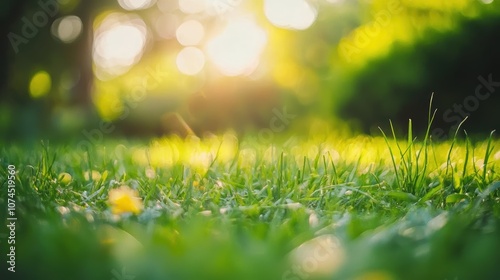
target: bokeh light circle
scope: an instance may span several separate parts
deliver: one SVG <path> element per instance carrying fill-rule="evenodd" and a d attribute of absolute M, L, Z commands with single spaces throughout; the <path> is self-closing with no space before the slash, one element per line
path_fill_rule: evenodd
<path fill-rule="evenodd" d="M 178 54 L 176 60 L 176 64 L 180 72 L 187 75 L 195 75 L 199 73 L 203 68 L 205 64 L 205 56 L 201 50 L 195 47 L 184 47 Z"/>
<path fill-rule="evenodd" d="M 176 37 L 179 43 L 184 46 L 191 46 L 199 44 L 202 39 L 203 39 L 205 32 L 203 25 L 199 21 L 195 20 L 189 20 L 184 22 L 177 28 L 176 33 Z"/>
<path fill-rule="evenodd" d="M 51 27 L 51 34 L 60 40 L 65 43 L 70 43 L 77 39 L 82 32 L 83 26 L 81 19 L 77 16 L 72 15 L 66 16 L 55 20 Z"/>

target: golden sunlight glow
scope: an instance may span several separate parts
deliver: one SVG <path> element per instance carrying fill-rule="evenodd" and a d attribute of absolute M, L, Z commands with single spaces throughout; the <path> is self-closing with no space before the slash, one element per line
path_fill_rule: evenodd
<path fill-rule="evenodd" d="M 177 28 L 179 25 L 179 17 L 174 14 L 169 14 L 164 14 L 158 17 L 155 22 L 154 25 L 155 30 L 157 34 L 161 37 L 165 39 L 170 39 L 175 37 Z"/>
<path fill-rule="evenodd" d="M 180 72 L 187 75 L 195 75 L 199 73 L 203 69 L 205 62 L 205 57 L 202 51 L 195 47 L 186 47 L 181 50 L 177 56 L 176 60 L 176 64 Z"/>
<path fill-rule="evenodd" d="M 192 46 L 197 44 L 203 39 L 205 32 L 203 25 L 199 21 L 195 20 L 189 20 L 184 22 L 177 28 L 176 33 L 176 37 L 179 43 L 184 46 Z"/>
<path fill-rule="evenodd" d="M 124 9 L 127 10 L 138 10 L 148 8 L 153 5 L 155 1 L 153 0 L 118 0 L 119 5 Z"/>
<path fill-rule="evenodd" d="M 305 69 L 302 68 L 296 63 L 290 60 L 285 61 L 276 63 L 274 67 L 273 76 L 275 80 L 280 86 L 290 88 L 295 88 L 299 83 L 302 78 L 303 73 Z"/>
<path fill-rule="evenodd" d="M 267 36 L 265 32 L 251 20 L 247 19 L 238 19 L 230 22 L 222 32 L 208 43 L 207 48 L 208 55 L 211 60 L 223 74 L 228 76 L 247 75 L 251 74 L 257 66 L 259 62 L 259 58 L 267 41 Z"/>
<path fill-rule="evenodd" d="M 172 0 L 157 0 L 157 5 L 159 9 L 162 13 L 170 13 L 175 11 L 179 9 L 178 1 Z"/>
<path fill-rule="evenodd" d="M 179 7 L 182 12 L 189 14 L 194 14 L 199 13 L 205 11 L 208 5 L 207 4 L 207 0 L 179 0 Z"/>
<path fill-rule="evenodd" d="M 70 16 L 66 16 L 58 19 L 52 24 L 51 29 L 51 33 L 60 40 L 65 43 L 70 43 L 74 41 L 81 34 L 83 25 L 81 19 L 77 16 L 72 15 Z"/>
<path fill-rule="evenodd" d="M 332 4 L 341 4 L 345 2 L 345 0 L 328 0 L 326 1 Z"/>
<path fill-rule="evenodd" d="M 269 21 L 274 25 L 278 27 L 289 29 L 303 30 L 308 28 L 315 22 L 317 15 L 317 11 L 310 3 L 305 0 L 289 0 L 285 1 L 281 0 L 265 0 L 264 5 L 264 12 Z"/>
<path fill-rule="evenodd" d="M 102 80 L 108 79 L 125 73 L 141 58 L 147 41 L 147 31 L 145 23 L 140 19 L 117 13 L 108 15 L 97 29 L 94 36 L 93 60 L 96 66 L 96 76 Z"/>
<path fill-rule="evenodd" d="M 97 111 L 102 119 L 106 121 L 111 121 L 117 119 L 123 112 L 124 108 L 125 108 L 118 88 L 112 84 L 108 84 L 101 82 L 96 83 L 96 90 L 93 94 L 92 99 Z"/>

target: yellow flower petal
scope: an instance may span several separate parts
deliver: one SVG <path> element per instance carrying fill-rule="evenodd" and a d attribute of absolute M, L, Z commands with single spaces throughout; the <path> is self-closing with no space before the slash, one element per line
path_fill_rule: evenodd
<path fill-rule="evenodd" d="M 123 185 L 118 188 L 110 190 L 109 195 L 108 203 L 110 206 L 113 214 L 118 214 L 129 213 L 138 214 L 142 211 L 143 207 L 142 201 L 137 191 L 132 189 L 125 185 Z"/>
<path fill-rule="evenodd" d="M 146 168 L 145 173 L 146 177 L 150 179 L 154 179 L 156 175 L 156 173 L 154 169 L 152 168 Z"/>
<path fill-rule="evenodd" d="M 87 171 L 87 172 L 84 173 L 84 177 L 87 181 L 91 179 L 94 181 L 99 181 L 101 179 L 101 175 L 98 171 L 94 170 L 93 169 L 91 173 Z"/>
<path fill-rule="evenodd" d="M 61 183 L 65 184 L 69 184 L 71 182 L 72 178 L 72 177 L 69 173 L 63 172 L 59 174 L 58 178 Z"/>

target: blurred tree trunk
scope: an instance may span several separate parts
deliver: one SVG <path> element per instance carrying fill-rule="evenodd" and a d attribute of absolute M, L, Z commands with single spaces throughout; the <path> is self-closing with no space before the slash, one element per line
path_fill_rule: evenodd
<path fill-rule="evenodd" d="M 76 66 L 79 73 L 79 78 L 77 84 L 75 85 L 75 89 L 73 101 L 89 111 L 92 107 L 91 93 L 94 75 L 93 76 L 92 63 L 93 31 L 93 24 L 95 8 L 94 1 L 86 1 L 79 5 L 77 12 L 81 19 L 83 24 L 83 31 L 81 40 L 78 40 L 78 44 L 75 48 L 74 53 L 75 57 L 74 57 Z"/>
<path fill-rule="evenodd" d="M 2 39 L 0 42 L 0 94 L 3 100 L 3 95 L 8 96 L 7 82 L 9 79 L 9 65 L 10 67 L 9 59 L 12 55 L 16 55 L 8 38 L 8 34 L 13 31 L 13 26 L 19 21 L 22 16 L 24 12 L 25 4 L 23 1 L 9 0 L 4 0 L 2 4 L 0 4 L 0 35 Z"/>

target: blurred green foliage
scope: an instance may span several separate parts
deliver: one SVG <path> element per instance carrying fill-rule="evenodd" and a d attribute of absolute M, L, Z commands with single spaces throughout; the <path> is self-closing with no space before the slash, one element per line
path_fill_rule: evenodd
<path fill-rule="evenodd" d="M 315 21 L 307 30 L 288 30 L 271 24 L 263 10 L 266 1 L 238 2 L 219 15 L 185 14 L 176 7 L 177 1 L 160 1 L 145 10 L 126 11 L 115 1 L 72 1 L 57 2 L 57 14 L 46 13 L 47 23 L 40 27 L 35 26 L 36 34 L 25 43 L 13 46 L 11 39 L 2 41 L 0 74 L 0 127 L 3 137 L 9 139 L 35 139 L 39 137 L 81 137 L 82 127 L 97 127 L 100 119 L 116 122 L 118 133 L 137 136 L 177 132 L 170 115 L 176 114 L 197 133 L 235 128 L 244 131 L 249 127 L 259 128 L 267 125 L 273 108 L 286 106 L 303 118 L 341 119 L 350 123 L 355 130 L 372 133 L 389 118 L 402 127 L 412 117 L 417 130 L 425 127 L 425 109 L 431 93 L 435 92 L 435 105 L 439 110 L 435 124 L 447 134 L 466 114 L 471 116 L 465 127 L 468 131 L 486 133 L 498 127 L 498 118 L 491 117 L 499 96 L 493 93 L 473 109 L 458 114 L 454 104 L 463 105 L 469 96 L 474 95 L 479 76 L 496 80 L 500 75 L 498 68 L 499 25 L 500 7 L 498 2 L 471 0 L 437 1 L 378 0 L 370 1 L 310 1 L 310 5 L 318 12 Z M 200 75 L 190 76 L 180 73 L 175 64 L 175 56 L 182 46 L 173 38 L 159 38 L 155 20 L 171 5 L 168 15 L 173 20 L 196 19 L 203 23 L 209 40 L 224 24 L 244 13 L 251 15 L 268 36 L 259 67 L 251 76 L 223 77 L 208 63 Z M 95 48 L 94 35 L 104 18 L 114 12 L 130 15 L 143 19 L 150 33 L 143 56 L 128 71 L 109 80 L 100 79 L 93 56 Z M 53 1 L 10 1 L 1 3 L 2 36 L 7 39 L 12 32 L 22 36 L 26 23 Z M 53 35 L 53 23 L 67 15 L 77 15 L 83 23 L 83 31 L 73 42 L 64 43 Z M 137 102 L 133 90 L 141 80 L 156 71 L 161 74 L 156 83 L 144 87 L 145 94 Z M 50 88 L 33 92 L 30 87 L 36 74 L 42 71 L 50 76 Z M 165 25 L 163 31 L 173 27 Z"/>
<path fill-rule="evenodd" d="M 495 35 L 500 31 L 499 16 L 494 10 L 488 10 L 479 16 L 471 18 L 452 14 L 447 16 L 454 19 L 453 26 L 442 29 L 434 27 L 422 29 L 411 44 L 400 41 L 394 42 L 387 54 L 373 59 L 365 66 L 347 79 L 347 86 L 343 85 L 351 97 L 337 106 L 339 114 L 345 118 L 356 119 L 364 131 L 374 132 L 386 119 L 391 119 L 397 123 L 396 127 L 405 127 L 408 118 L 413 119 L 418 130 L 422 131 L 427 126 L 426 109 L 431 93 L 434 93 L 434 104 L 438 111 L 435 121 L 435 126 L 443 129 L 448 134 L 454 133 L 457 124 L 465 118 L 465 114 L 470 115 L 464 126 L 467 131 L 486 133 L 499 127 L 498 119 L 493 117 L 499 98 L 496 93 L 500 76 L 498 65 L 500 57 L 497 51 L 500 41 Z M 494 81 L 488 89 L 483 80 Z M 415 13 L 408 13 L 403 16 L 415 17 Z M 456 109 L 457 105 L 462 106 L 462 110 Z M 482 86 L 478 93 L 477 86 Z"/>

